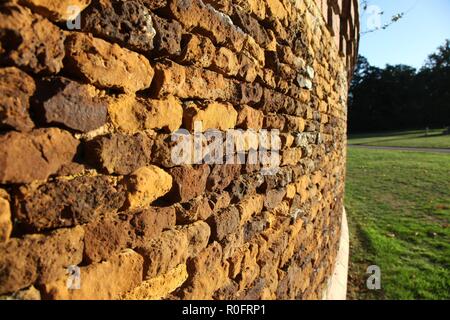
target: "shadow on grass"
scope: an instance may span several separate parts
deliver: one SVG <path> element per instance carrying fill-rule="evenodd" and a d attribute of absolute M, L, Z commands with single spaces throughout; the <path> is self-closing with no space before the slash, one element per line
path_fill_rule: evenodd
<path fill-rule="evenodd" d="M 359 223 L 358 222 L 355 226 L 355 235 L 357 238 L 361 248 L 369 255 L 373 257 L 375 253 L 375 248 L 367 233 L 365 232 Z M 364 259 L 367 260 L 369 259 Z"/>
<path fill-rule="evenodd" d="M 376 264 L 375 259 L 375 248 L 367 233 L 359 223 L 355 223 L 351 228 L 354 233 L 354 237 L 358 243 L 351 244 L 350 255 L 353 255 L 349 267 L 350 268 L 348 276 L 348 299 L 354 300 L 357 299 L 365 299 L 374 300 L 385 299 L 385 294 L 383 289 L 374 291 L 367 288 L 366 282 L 369 276 L 366 272 L 368 266 Z"/>
<path fill-rule="evenodd" d="M 423 133 L 426 131 L 424 130 L 413 130 L 411 131 L 389 131 L 379 132 L 363 133 L 359 133 L 351 134 L 350 133 L 349 138 L 355 139 L 366 138 L 383 137 L 396 136 L 411 135 Z"/>
<path fill-rule="evenodd" d="M 415 139 L 432 138 L 441 136 L 445 136 L 444 132 L 440 133 L 434 133 L 426 135 L 427 134 L 425 134 L 421 136 L 412 136 L 400 138 L 397 136 L 406 135 L 412 135 L 415 133 L 405 133 L 396 135 L 394 138 L 383 139 L 373 140 L 369 142 L 357 143 L 351 143 L 354 145 L 365 145 L 383 142 L 394 141 L 401 141 Z M 374 136 L 369 136 L 363 138 L 367 138 L 376 137 L 376 135 L 372 135 Z M 358 139 L 364 137 L 357 137 Z M 356 137 L 352 137 L 350 138 L 355 138 Z"/>

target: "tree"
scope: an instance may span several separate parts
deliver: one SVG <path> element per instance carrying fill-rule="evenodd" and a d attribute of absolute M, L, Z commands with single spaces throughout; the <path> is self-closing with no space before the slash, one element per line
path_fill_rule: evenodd
<path fill-rule="evenodd" d="M 443 45 L 439 47 L 437 51 L 429 56 L 424 66 L 420 71 L 417 77 L 421 85 L 419 89 L 422 91 L 421 98 L 421 103 L 427 107 L 424 111 L 424 117 L 434 125 L 442 127 L 450 125 L 450 44 L 450 40 L 447 39 Z"/>
<path fill-rule="evenodd" d="M 430 69 L 432 70 L 448 68 L 450 67 L 450 39 L 447 39 L 443 45 L 438 48 L 437 52 L 430 55 L 422 70 L 426 69 Z"/>
<path fill-rule="evenodd" d="M 357 62 L 354 76 L 350 85 L 349 100 L 349 132 L 358 132 L 433 127 L 441 128 L 450 125 L 450 41 L 446 40 L 443 46 L 439 47 L 437 51 L 430 55 L 424 67 L 417 71 L 412 67 L 404 65 L 387 65 L 384 70 L 370 65 L 366 58 L 359 56 Z"/>

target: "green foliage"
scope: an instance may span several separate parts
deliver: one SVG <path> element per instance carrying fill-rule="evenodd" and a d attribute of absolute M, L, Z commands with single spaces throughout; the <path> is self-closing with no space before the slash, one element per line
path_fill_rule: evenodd
<path fill-rule="evenodd" d="M 438 48 L 437 52 L 430 55 L 423 69 L 421 70 L 422 72 L 427 71 L 434 71 L 443 69 L 448 68 L 450 67 L 450 41 L 448 38 L 443 45 Z"/>
<path fill-rule="evenodd" d="M 439 48 L 437 52 L 431 55 L 423 68 L 418 71 L 407 65 L 388 65 L 383 69 L 371 66 L 365 57 L 360 56 L 358 60 L 350 88 L 349 101 L 349 132 L 363 132 L 432 127 L 436 128 L 450 126 L 450 41 L 448 40 Z"/>

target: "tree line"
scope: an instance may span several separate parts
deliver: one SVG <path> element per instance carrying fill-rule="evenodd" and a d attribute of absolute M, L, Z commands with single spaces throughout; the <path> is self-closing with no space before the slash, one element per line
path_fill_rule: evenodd
<path fill-rule="evenodd" d="M 450 125 L 450 40 L 446 40 L 444 44 L 438 48 L 436 52 L 430 55 L 423 67 L 418 70 L 406 65 L 388 65 L 384 68 L 372 67 L 364 56 L 359 56 L 350 87 L 349 97 L 348 132 L 366 132 L 392 130 L 433 128 L 442 128 Z"/>

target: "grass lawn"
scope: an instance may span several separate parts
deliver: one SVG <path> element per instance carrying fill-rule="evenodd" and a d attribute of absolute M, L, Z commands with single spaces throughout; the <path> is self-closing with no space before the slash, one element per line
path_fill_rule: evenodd
<path fill-rule="evenodd" d="M 388 132 L 383 133 L 361 134 L 350 135 L 348 142 L 350 145 L 355 144 L 377 146 L 387 146 L 408 147 L 443 148 L 450 148 L 450 135 L 443 135 L 442 133 L 445 129 L 433 129 L 428 131 L 428 137 L 425 130 Z"/>
<path fill-rule="evenodd" d="M 346 188 L 346 203 L 350 232 L 349 299 L 450 299 L 450 154 L 439 154 L 378 150 L 356 149 L 349 147 Z M 381 269 L 381 290 L 373 291 L 366 289 L 366 270 L 369 265 L 378 265 Z"/>

